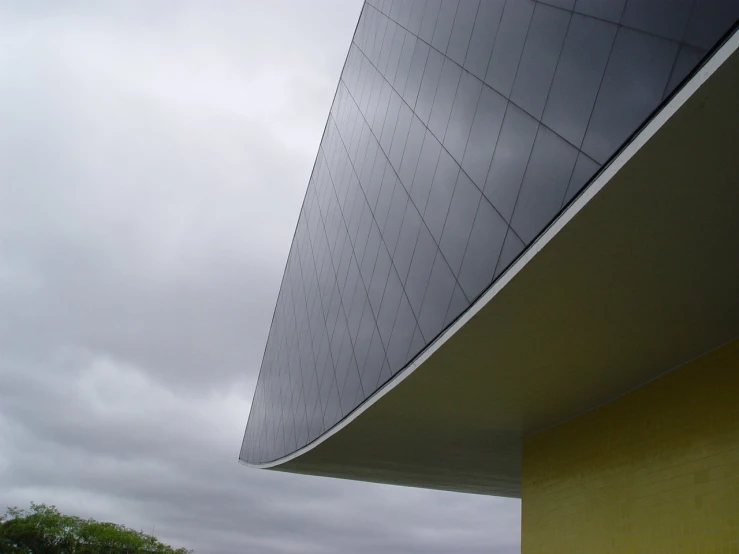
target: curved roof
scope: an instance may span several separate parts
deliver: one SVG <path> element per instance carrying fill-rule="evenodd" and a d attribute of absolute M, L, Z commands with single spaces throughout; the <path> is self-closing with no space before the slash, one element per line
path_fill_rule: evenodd
<path fill-rule="evenodd" d="M 636 29 L 649 23 L 622 15 L 620 25 L 536 3 L 528 13 L 517 3 L 492 2 L 484 9 L 500 8 L 498 31 L 510 34 L 525 20 L 528 38 L 520 44 L 519 68 L 506 89 L 503 73 L 482 73 L 470 53 L 478 46 L 475 32 L 482 13 L 473 20 L 466 57 L 461 58 L 451 38 L 446 46 L 411 22 L 415 16 L 365 5 L 340 82 L 296 230 L 267 345 L 240 459 L 252 465 L 297 471 L 295 452 L 310 467 L 306 455 L 351 420 L 354 428 L 367 419 L 378 390 L 391 388 L 411 372 L 406 367 L 429 357 L 434 343 L 460 315 L 469 320 L 469 309 L 518 256 L 529 247 L 565 205 L 698 61 L 710 33 L 714 40 L 737 18 L 728 11 L 707 26 L 701 14 L 685 15 L 685 32 L 684 44 Z M 462 453 L 465 439 L 500 450 L 500 441 L 517 444 L 522 425 L 490 427 L 480 418 L 477 432 L 449 427 L 449 437 L 431 441 Z M 370 426 L 366 432 L 397 437 L 410 448 L 414 418 L 411 390 L 402 402 L 379 416 L 384 428 Z M 597 58 L 597 48 L 607 49 L 596 72 L 600 82 L 588 91 L 567 88 L 570 82 L 587 89 L 588 75 L 568 74 L 584 44 L 590 46 L 589 59 Z M 540 81 L 539 39 L 552 39 L 545 46 L 556 51 L 548 81 Z M 516 495 L 515 471 L 496 485 L 486 482 L 465 488 Z M 439 364 L 438 379 L 447 393 L 454 389 L 459 370 Z M 463 464 L 464 455 L 437 453 L 437 459 Z M 495 67 L 496 52 L 499 37 L 491 47 L 487 67 Z M 444 407 L 444 396 L 431 394 L 425 401 Z M 496 345 L 506 333 L 497 328 L 488 342 Z M 416 429 L 420 441 L 428 442 L 428 427 Z M 368 459 L 365 449 L 343 445 L 344 452 L 361 452 Z M 433 486 L 433 478 L 402 481 Z M 537 87 L 546 87 L 543 104 L 536 100 L 541 94 Z M 486 360 L 506 351 L 501 344 Z M 507 403 L 498 397 L 490 411 Z M 470 465 L 470 483 L 479 481 Z M 365 466 L 364 477 L 371 480 L 372 470 Z M 593 97 L 589 104 L 582 99 L 586 91 Z M 737 2 L 716 3 L 737 9 Z M 438 13 L 436 27 L 448 16 Z M 641 92 L 637 101 L 630 102 L 635 90 Z M 379 463 L 399 464 L 399 458 Z M 507 463 L 514 469 L 515 455 Z"/>

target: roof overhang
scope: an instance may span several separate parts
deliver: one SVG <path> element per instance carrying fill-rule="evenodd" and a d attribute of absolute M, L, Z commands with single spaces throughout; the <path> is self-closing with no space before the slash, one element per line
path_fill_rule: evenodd
<path fill-rule="evenodd" d="M 734 338 L 739 335 L 739 57 L 736 53 L 739 35 L 734 34 L 613 159 L 600 174 L 481 298 L 407 367 L 332 430 L 294 454 L 261 467 L 283 471 L 512 497 L 520 496 L 521 438 L 587 412 Z"/>

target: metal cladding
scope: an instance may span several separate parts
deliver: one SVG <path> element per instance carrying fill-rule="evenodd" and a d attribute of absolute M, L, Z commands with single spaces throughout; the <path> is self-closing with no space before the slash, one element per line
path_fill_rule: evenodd
<path fill-rule="evenodd" d="M 312 442 L 334 426 L 402 369 L 456 318 L 517 258 L 666 98 L 697 67 L 710 48 L 734 25 L 739 15 L 738 0 L 552 0 L 548 2 L 528 0 L 374 0 L 364 4 L 317 155 L 286 266 L 240 456 L 243 461 L 257 465 L 276 461 Z"/>

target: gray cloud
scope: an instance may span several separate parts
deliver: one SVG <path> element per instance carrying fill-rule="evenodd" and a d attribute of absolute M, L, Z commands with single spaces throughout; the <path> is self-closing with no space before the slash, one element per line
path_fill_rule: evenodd
<path fill-rule="evenodd" d="M 256 471 L 241 467 L 236 460 L 272 312 L 297 215 L 335 87 L 360 7 L 357 2 L 161 2 L 0 2 L 0 476 L 0 505 L 42 501 L 82 515 L 119 521 L 205 553 L 420 552 L 518 552 L 519 502 Z"/>

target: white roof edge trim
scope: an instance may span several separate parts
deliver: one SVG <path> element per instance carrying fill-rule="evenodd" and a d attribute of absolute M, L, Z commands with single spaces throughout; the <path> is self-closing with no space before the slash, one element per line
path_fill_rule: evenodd
<path fill-rule="evenodd" d="M 376 391 L 350 414 L 316 440 L 288 455 L 271 462 L 255 464 L 239 459 L 240 464 L 259 469 L 270 469 L 288 462 L 312 450 L 343 429 L 409 376 L 496 296 L 559 232 L 591 199 L 595 197 L 614 176 L 739 47 L 739 31 L 735 31 L 731 37 L 711 56 L 700 69 L 647 124 L 608 165 L 602 168 L 600 175 L 575 199 L 524 252 L 458 319 L 433 341 L 410 363 Z"/>

